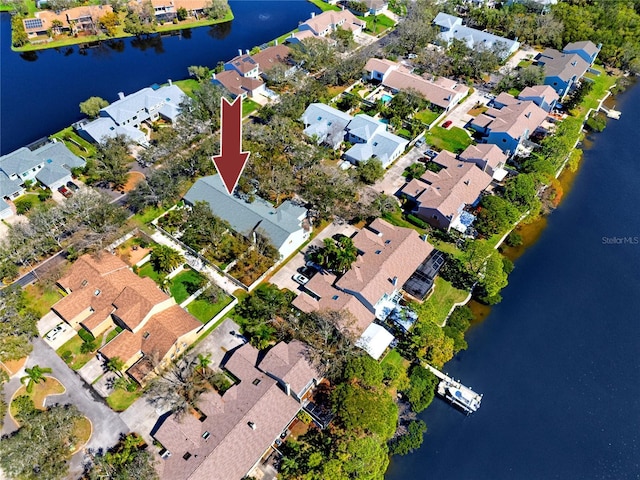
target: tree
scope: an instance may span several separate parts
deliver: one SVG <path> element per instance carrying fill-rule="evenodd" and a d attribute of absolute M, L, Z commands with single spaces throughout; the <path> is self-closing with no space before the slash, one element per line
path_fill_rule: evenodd
<path fill-rule="evenodd" d="M 204 10 L 207 16 L 212 19 L 220 19 L 224 17 L 227 13 L 229 9 L 228 5 L 227 0 L 210 0 Z"/>
<path fill-rule="evenodd" d="M 40 367 L 39 365 L 35 365 L 30 368 L 25 368 L 26 375 L 20 378 L 20 380 L 23 385 L 26 384 L 26 391 L 30 394 L 33 390 L 34 385 L 46 380 L 45 373 L 51 373 L 53 369 L 46 367 Z"/>
<path fill-rule="evenodd" d="M 89 182 L 99 186 L 109 187 L 116 189 L 125 185 L 127 181 L 127 175 L 129 171 L 129 165 L 133 160 L 130 155 L 128 149 L 128 138 L 122 135 L 115 136 L 104 139 L 98 146 L 98 150 L 95 159 L 95 166 L 89 170 Z"/>
<path fill-rule="evenodd" d="M 486 195 L 482 198 L 475 226 L 478 231 L 485 236 L 490 236 L 494 234 L 503 232 L 511 228 L 520 217 L 520 212 L 513 204 L 501 197 L 490 195 Z"/>
<path fill-rule="evenodd" d="M 183 21 L 187 19 L 188 17 L 188 13 L 187 9 L 183 7 L 179 7 L 176 12 L 176 14 L 178 21 Z"/>
<path fill-rule="evenodd" d="M 532 174 L 521 174 L 513 178 L 508 180 L 505 188 L 504 197 L 517 207 L 522 212 L 524 212 L 531 209 L 538 200 L 537 197 L 537 187 L 535 179 Z"/>
<path fill-rule="evenodd" d="M 112 357 L 114 358 L 110 358 L 107 362 L 107 369 L 111 372 L 118 373 L 116 374 L 121 375 L 121 373 L 125 365 L 124 361 L 121 358 L 117 357 Z"/>
<path fill-rule="evenodd" d="M 405 455 L 419 449 L 423 442 L 423 436 L 427 429 L 426 424 L 421 420 L 412 420 L 407 427 L 407 433 L 393 439 L 390 443 L 390 453 L 393 455 Z"/>
<path fill-rule="evenodd" d="M 85 470 L 85 479 L 90 480 L 117 480 L 132 479 L 159 480 L 158 474 L 155 469 L 153 456 L 147 451 L 143 440 L 135 434 L 130 434 L 122 437 L 119 443 L 113 448 L 106 452 L 100 451 L 90 451 L 84 466 Z"/>
<path fill-rule="evenodd" d="M 335 48 L 323 38 L 310 37 L 306 38 L 292 46 L 290 55 L 294 61 L 301 65 L 307 70 L 311 72 L 316 72 L 332 65 L 336 59 L 336 55 Z"/>
<path fill-rule="evenodd" d="M 200 372 L 202 374 L 204 373 L 207 368 L 208 368 L 212 361 L 211 358 L 211 354 L 207 354 L 205 355 L 201 353 L 199 353 L 197 357 L 197 368 Z"/>
<path fill-rule="evenodd" d="M 168 274 L 184 262 L 184 259 L 180 253 L 169 246 L 163 245 L 157 245 L 152 250 L 150 259 L 155 271 L 162 273 Z"/>
<path fill-rule="evenodd" d="M 114 11 L 106 13 L 101 17 L 100 17 L 98 22 L 101 27 L 106 30 L 108 36 L 113 37 L 117 34 L 117 27 L 120 23 L 118 14 Z"/>
<path fill-rule="evenodd" d="M 211 78 L 211 71 L 208 67 L 202 66 L 194 66 L 188 66 L 188 72 L 190 76 L 196 77 L 197 81 L 200 82 L 209 81 Z"/>
<path fill-rule="evenodd" d="M 384 169 L 380 160 L 376 158 L 370 158 L 369 160 L 363 161 L 358 164 L 356 168 L 357 174 L 361 181 L 369 185 L 373 184 L 384 176 Z"/>
<path fill-rule="evenodd" d="M 92 96 L 85 101 L 80 103 L 80 111 L 86 115 L 91 118 L 95 118 L 98 116 L 101 109 L 109 105 L 110 103 L 100 97 Z"/>
<path fill-rule="evenodd" d="M 369 11 L 369 8 L 365 2 L 351 0 L 347 2 L 347 8 L 361 15 Z"/>
<path fill-rule="evenodd" d="M 71 450 L 76 443 L 75 428 L 76 423 L 82 416 L 76 407 L 72 405 L 56 405 L 43 411 L 34 409 L 27 418 L 20 418 L 22 426 L 12 434 L 4 437 L 0 443 L 0 466 L 6 475 L 12 478 L 17 478 L 29 480 L 39 480 L 44 478 L 54 480 L 61 479 L 66 476 L 68 469 L 67 459 Z"/>
<path fill-rule="evenodd" d="M 414 365 L 409 376 L 410 385 L 408 390 L 404 392 L 410 404 L 413 411 L 419 413 L 428 407 L 434 398 L 435 389 L 438 383 L 438 379 L 433 373 L 429 371 L 421 365 Z"/>
<path fill-rule="evenodd" d="M 345 273 L 357 259 L 358 251 L 354 244 L 352 239 L 343 235 L 337 241 L 329 238 L 324 239 L 324 247 L 312 253 L 311 258 L 325 268 L 340 273 Z"/>
<path fill-rule="evenodd" d="M 38 335 L 37 325 L 38 315 L 28 307 L 24 295 L 20 289 L 16 287 L 7 287 L 0 292 L 0 361 L 16 360 L 24 357 L 32 351 L 31 338 Z"/>

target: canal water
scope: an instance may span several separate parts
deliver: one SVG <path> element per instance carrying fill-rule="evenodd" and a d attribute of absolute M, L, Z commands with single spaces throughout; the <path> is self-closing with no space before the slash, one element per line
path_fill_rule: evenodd
<path fill-rule="evenodd" d="M 533 479 L 639 479 L 640 473 L 640 163 L 636 146 L 640 113 L 640 85 L 616 98 L 617 108 L 623 112 L 620 121 L 610 120 L 604 132 L 593 137 L 572 187 L 559 208 L 546 220 L 548 224 L 537 242 L 519 258 L 503 294 L 504 300 L 481 322 L 468 332 L 469 348 L 446 365 L 444 370 L 485 395 L 480 410 L 467 418 L 438 398 L 420 417 L 429 425 L 422 449 L 408 456 L 393 458 L 386 479 L 508 480 Z"/>
<path fill-rule="evenodd" d="M 154 83 L 163 83 L 170 79 L 176 80 L 188 77 L 187 68 L 192 65 L 204 65 L 212 67 L 237 55 L 238 49 L 248 49 L 269 41 L 295 28 L 319 9 L 305 0 L 265 0 L 261 1 L 231 0 L 230 4 L 235 16 L 234 20 L 224 24 L 187 30 L 173 36 L 155 36 L 148 39 L 129 38 L 100 43 L 97 47 L 82 49 L 76 46 L 19 54 L 11 50 L 10 14 L 0 14 L 0 154 L 6 154 L 41 137 L 52 134 L 81 118 L 78 105 L 91 96 L 99 96 L 111 101 L 116 100 L 120 91 L 128 94 Z"/>

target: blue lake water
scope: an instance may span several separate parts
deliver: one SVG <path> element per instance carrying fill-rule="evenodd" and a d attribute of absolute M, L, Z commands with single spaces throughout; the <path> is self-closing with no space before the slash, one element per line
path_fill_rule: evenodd
<path fill-rule="evenodd" d="M 212 67 L 237 55 L 238 49 L 248 49 L 273 39 L 295 28 L 319 9 L 305 0 L 267 0 L 261 1 L 231 0 L 230 4 L 236 17 L 233 21 L 224 24 L 185 31 L 180 35 L 140 39 L 130 38 L 101 43 L 98 47 L 83 50 L 76 46 L 19 54 L 11 50 L 10 15 L 0 14 L 0 154 L 5 154 L 39 138 L 53 133 L 82 118 L 77 105 L 91 96 L 99 96 L 111 101 L 116 100 L 120 91 L 128 94 L 149 85 L 188 77 L 187 68 L 192 65 L 204 65 Z"/>
<path fill-rule="evenodd" d="M 393 458 L 386 480 L 425 479 L 471 480 L 572 479 L 640 479 L 640 269 L 640 161 L 635 143 L 640 112 L 640 85 L 615 100 L 622 113 L 621 121 L 610 120 L 604 132 L 594 136 L 572 189 L 558 209 L 548 219 L 548 226 L 538 241 L 518 259 L 503 295 L 504 299 L 483 322 L 468 331 L 469 349 L 445 366 L 445 370 L 485 395 L 479 412 L 466 417 L 438 398 L 420 417 L 429 425 L 423 447 L 409 456 Z"/>

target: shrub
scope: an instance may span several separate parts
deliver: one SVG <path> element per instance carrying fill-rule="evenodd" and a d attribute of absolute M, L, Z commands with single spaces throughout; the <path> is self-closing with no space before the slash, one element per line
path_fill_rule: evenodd
<path fill-rule="evenodd" d="M 17 214 L 22 215 L 26 214 L 28 212 L 32 209 L 33 205 L 33 200 L 29 198 L 22 198 L 24 199 L 20 199 L 15 202 L 16 206 L 16 210 Z"/>
<path fill-rule="evenodd" d="M 84 354 L 90 353 L 96 350 L 97 346 L 97 345 L 95 341 L 84 341 L 80 348 L 80 352 Z"/>
<path fill-rule="evenodd" d="M 53 196 L 51 190 L 47 189 L 44 189 L 38 193 L 38 199 L 42 202 L 44 202 Z"/>
<path fill-rule="evenodd" d="M 408 427 L 407 432 L 403 435 L 393 439 L 389 444 L 389 450 L 392 455 L 398 454 L 399 455 L 404 455 L 412 452 L 420 447 L 423 442 L 423 436 L 427 429 L 426 424 L 421 420 L 412 420 Z"/>
<path fill-rule="evenodd" d="M 81 328 L 78 332 L 78 334 L 83 341 L 86 342 L 93 342 L 95 339 L 93 335 L 89 332 L 83 328 Z"/>
<path fill-rule="evenodd" d="M 428 224 L 419 218 L 411 214 L 408 214 L 406 218 L 407 218 L 408 221 L 417 226 L 424 229 L 428 228 Z"/>
<path fill-rule="evenodd" d="M 523 244 L 523 240 L 522 236 L 518 233 L 514 231 L 512 231 L 508 236 L 506 240 L 507 245 L 511 247 L 515 247 L 519 246 Z"/>

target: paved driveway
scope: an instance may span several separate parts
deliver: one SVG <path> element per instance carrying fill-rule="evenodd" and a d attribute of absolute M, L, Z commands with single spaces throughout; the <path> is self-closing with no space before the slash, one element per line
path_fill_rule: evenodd
<path fill-rule="evenodd" d="M 301 286 L 291 278 L 297 273 L 299 268 L 305 265 L 305 253 L 308 252 L 310 247 L 322 247 L 324 238 L 330 238 L 337 234 L 342 234 L 351 237 L 356 231 L 354 226 L 346 224 L 339 224 L 334 222 L 326 227 L 310 242 L 305 249 L 300 251 L 288 262 L 284 265 L 273 275 L 269 281 L 277 286 L 281 289 L 286 288 L 298 294 L 301 290 Z"/>
<path fill-rule="evenodd" d="M 62 325 L 63 329 L 52 341 L 45 338 L 42 340 L 55 351 L 76 335 L 76 331 L 57 315 L 52 310 L 38 321 L 37 327 L 40 335 L 44 337 L 49 331 L 58 325 Z"/>
<path fill-rule="evenodd" d="M 447 115 L 446 120 L 452 121 L 453 125 L 462 128 L 474 117 L 468 114 L 468 111 L 474 107 L 478 103 L 485 105 L 494 97 L 480 90 L 475 90 L 465 101 L 458 105 Z"/>
<path fill-rule="evenodd" d="M 423 157 L 423 150 L 427 148 L 425 144 L 419 149 L 415 147 L 410 150 L 410 151 L 400 158 L 388 169 L 383 178 L 374 184 L 372 188 L 378 192 L 384 193 L 388 195 L 395 195 L 398 190 L 406 183 L 406 179 L 401 175 L 407 167 L 418 161 L 419 158 Z"/>

